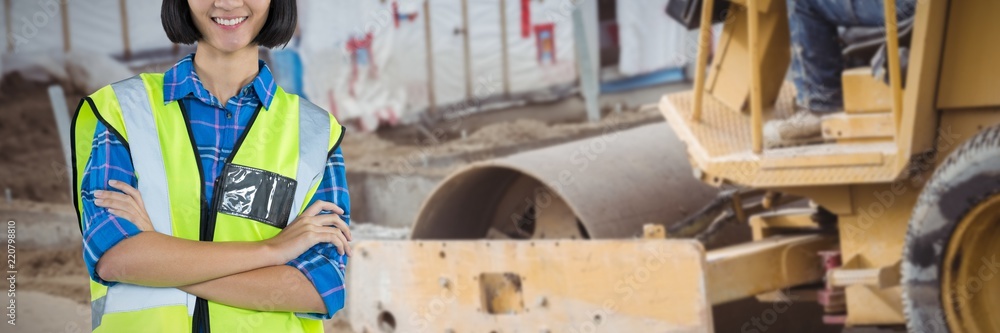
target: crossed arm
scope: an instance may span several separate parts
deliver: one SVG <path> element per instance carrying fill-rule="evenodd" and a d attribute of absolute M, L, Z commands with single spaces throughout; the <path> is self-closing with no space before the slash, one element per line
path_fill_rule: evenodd
<path fill-rule="evenodd" d="M 350 254 L 349 242 L 349 203 L 340 149 L 331 157 L 321 187 L 331 189 L 317 192 L 310 207 L 276 237 L 261 242 L 198 242 L 164 235 L 153 231 L 140 195 L 134 188 L 137 183 L 129 152 L 116 137 L 104 127 L 95 131 L 91 157 L 81 183 L 83 210 L 85 258 L 93 280 L 108 284 L 119 282 L 156 287 L 175 287 L 205 299 L 232 306 L 261 311 L 281 311 L 328 315 L 330 300 L 320 297 L 318 278 L 337 276 L 333 263 L 344 259 L 341 255 Z M 311 267 L 285 265 L 302 261 L 310 256 L 334 259 L 325 267 L 321 267 L 307 278 L 304 273 Z M 277 296 L 274 286 L 283 286 Z M 320 211 L 329 211 L 335 214 L 320 215 Z M 339 202 L 344 209 L 329 202 Z M 328 285 L 338 282 L 325 281 Z"/>
<path fill-rule="evenodd" d="M 98 274 L 106 281 L 157 287 L 175 287 L 202 298 L 226 305 L 262 311 L 281 311 L 315 313 L 326 313 L 325 306 L 317 291 L 305 277 L 293 267 L 266 261 L 269 255 L 263 247 L 248 243 L 218 243 L 189 241 L 160 234 L 154 231 L 143 231 L 138 235 L 124 240 L 107 252 L 97 264 Z M 283 286 L 284 297 L 265 302 L 260 297 L 271 294 L 275 286 Z M 165 257 L 159 254 L 173 253 Z"/>
<path fill-rule="evenodd" d="M 222 304 L 255 310 L 324 313 L 326 308 L 319 294 L 308 279 L 294 267 L 284 264 L 314 245 L 325 241 L 337 245 L 339 251 L 349 252 L 350 233 L 347 224 L 336 215 L 318 215 L 324 209 L 343 215 L 343 210 L 329 202 L 318 201 L 307 209 L 299 218 L 275 237 L 261 242 L 201 242 L 182 239 L 157 233 L 152 226 L 139 192 L 127 184 L 111 180 L 110 185 L 121 192 L 95 191 L 95 204 L 106 209 L 112 214 L 132 222 L 141 232 L 137 235 L 124 240 L 105 252 L 96 266 L 97 274 L 106 281 L 157 287 L 175 287 L 200 297 Z M 281 297 L 267 297 L 273 293 L 274 286 L 283 286 Z"/>
<path fill-rule="evenodd" d="M 264 258 L 259 249 L 243 245 L 229 246 L 225 243 L 215 243 L 187 241 L 152 232 L 144 232 L 137 236 L 126 240 L 107 252 L 98 266 L 98 271 L 111 271 L 109 261 L 133 262 L 124 271 L 132 271 L 131 266 L 159 266 L 160 268 L 133 275 L 127 274 L 101 275 L 106 281 L 121 282 L 139 285 L 168 287 L 177 287 L 186 292 L 211 301 L 236 307 L 262 311 L 280 311 L 310 313 L 326 313 L 326 307 L 317 291 L 303 274 L 293 267 L 282 264 L 265 263 L 257 259 L 248 260 L 243 258 Z M 134 256 L 127 254 L 132 250 L 143 252 L 153 252 L 159 249 L 172 249 L 178 252 L 197 253 L 194 260 L 177 261 L 162 257 L 155 262 L 150 260 L 131 260 Z M 216 265 L 228 262 L 224 258 L 234 256 L 241 258 L 228 265 Z M 275 286 L 282 286 L 280 297 L 271 297 Z M 141 278 L 152 282 L 142 282 Z"/>
<path fill-rule="evenodd" d="M 221 304 L 260 311 L 279 311 L 303 313 L 323 313 L 327 311 L 323 301 L 318 292 L 304 275 L 293 267 L 284 265 L 276 265 L 257 269 L 182 287 L 179 289 L 202 298 Z M 274 288 L 275 284 L 284 286 L 280 294 L 276 294 Z"/>

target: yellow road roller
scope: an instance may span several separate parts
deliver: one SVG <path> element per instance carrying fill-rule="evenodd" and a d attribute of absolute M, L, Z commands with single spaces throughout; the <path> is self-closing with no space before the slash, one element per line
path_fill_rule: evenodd
<path fill-rule="evenodd" d="M 988 42 L 1000 33 L 1000 2 L 980 0 L 921 0 L 905 30 L 896 21 L 894 0 L 886 0 L 886 24 L 881 43 L 887 59 L 885 79 L 873 77 L 871 68 L 847 69 L 842 73 L 844 112 L 822 118 L 823 140 L 814 144 L 764 149 L 763 123 L 793 113 L 795 88 L 785 80 L 790 58 L 786 0 L 732 0 L 718 43 L 713 49 L 711 34 L 715 1 L 702 1 L 697 70 L 693 90 L 665 95 L 658 105 L 667 122 L 607 133 L 593 138 L 470 165 L 447 178 L 424 202 L 409 240 L 358 242 L 350 273 L 348 313 L 356 330 L 373 332 L 821 332 L 827 325 L 895 327 L 913 332 L 1000 332 L 1000 166 L 1000 65 L 1000 44 Z M 904 33 L 908 57 L 904 67 L 900 59 L 900 42 Z"/>

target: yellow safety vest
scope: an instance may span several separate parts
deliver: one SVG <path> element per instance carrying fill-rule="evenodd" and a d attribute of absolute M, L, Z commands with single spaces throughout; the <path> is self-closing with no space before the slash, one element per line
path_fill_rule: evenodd
<path fill-rule="evenodd" d="M 163 74 L 143 74 L 108 86 L 85 99 L 74 119 L 72 139 L 77 212 L 82 212 L 81 181 L 89 158 L 96 125 L 100 122 L 127 143 L 147 210 L 157 232 L 185 239 L 207 241 L 261 241 L 275 236 L 303 210 L 322 180 L 329 152 L 339 144 L 344 130 L 332 115 L 307 101 L 278 88 L 268 110 L 257 110 L 216 183 L 213 202 L 206 202 L 200 163 L 185 111 L 177 100 L 166 105 L 163 98 Z M 192 332 L 194 322 L 207 322 L 212 332 L 323 332 L 322 321 L 297 316 L 290 312 L 262 312 L 232 307 L 201 299 L 175 288 L 155 288 L 119 283 L 110 288 L 91 280 L 93 332 Z M 261 295 L 265 305 L 269 295 Z M 84 216 L 79 216 L 82 228 Z"/>

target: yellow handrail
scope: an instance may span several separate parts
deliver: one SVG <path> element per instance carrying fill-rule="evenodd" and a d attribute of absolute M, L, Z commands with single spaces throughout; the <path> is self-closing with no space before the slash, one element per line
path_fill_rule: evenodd
<path fill-rule="evenodd" d="M 691 117 L 693 121 L 698 122 L 701 116 L 705 86 L 706 69 L 708 60 L 711 41 L 712 11 L 713 13 L 714 0 L 703 0 L 699 35 L 698 49 L 695 72 L 694 93 L 694 99 Z"/>
<path fill-rule="evenodd" d="M 888 69 L 893 100 L 892 110 L 897 131 L 901 123 L 902 111 L 902 86 L 898 39 L 898 31 L 895 0 L 884 0 L 884 12 L 886 28 L 886 33 L 887 51 L 886 55 L 888 62 Z"/>
<path fill-rule="evenodd" d="M 752 149 L 755 154 L 760 154 L 763 150 L 763 100 L 762 91 L 760 51 L 759 38 L 759 14 L 758 10 L 759 0 L 747 0 L 748 32 L 748 46 L 751 75 L 750 88 L 751 128 L 752 142 Z"/>

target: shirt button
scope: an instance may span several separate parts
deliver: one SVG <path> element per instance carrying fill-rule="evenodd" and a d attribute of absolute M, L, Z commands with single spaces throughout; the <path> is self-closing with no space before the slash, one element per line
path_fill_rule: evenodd
<path fill-rule="evenodd" d="M 232 117 L 232 113 L 228 111 L 226 111 L 226 117 L 227 119 L 231 119 Z"/>

